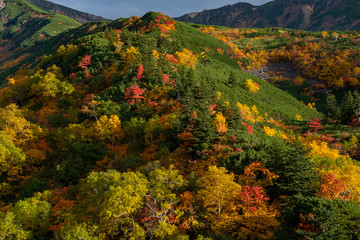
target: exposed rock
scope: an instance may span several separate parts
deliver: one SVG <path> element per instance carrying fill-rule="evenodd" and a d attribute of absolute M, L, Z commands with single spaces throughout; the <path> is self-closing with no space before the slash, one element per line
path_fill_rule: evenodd
<path fill-rule="evenodd" d="M 228 5 L 217 9 L 209 10 L 205 10 L 201 12 L 191 13 L 177 18 L 177 20 L 208 25 L 215 25 L 246 28 L 251 27 L 280 27 L 300 29 L 311 30 L 360 30 L 360 1 L 354 0 L 276 0 L 257 7 L 247 3 L 239 3 L 232 5 Z"/>

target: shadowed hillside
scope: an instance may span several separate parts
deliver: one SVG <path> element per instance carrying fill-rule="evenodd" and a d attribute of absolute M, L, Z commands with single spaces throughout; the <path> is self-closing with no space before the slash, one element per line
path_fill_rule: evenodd
<path fill-rule="evenodd" d="M 214 25 L 234 27 L 238 28 L 259 27 L 279 27 L 309 30 L 360 30 L 360 2 L 355 0 L 276 0 L 257 7 L 247 3 L 239 3 L 232 5 L 228 5 L 220 8 L 187 14 L 176 19 L 180 21 L 209 25 Z"/>

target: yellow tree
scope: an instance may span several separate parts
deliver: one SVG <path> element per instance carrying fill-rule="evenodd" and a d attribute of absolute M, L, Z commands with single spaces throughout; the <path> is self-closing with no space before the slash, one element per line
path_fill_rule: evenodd
<path fill-rule="evenodd" d="M 110 140 L 112 144 L 113 146 L 116 139 L 117 141 L 122 135 L 121 121 L 120 120 L 116 115 L 111 115 L 109 119 L 106 115 L 100 117 L 92 126 L 89 130 L 89 135 L 92 135 L 97 141 L 101 141 Z"/>
<path fill-rule="evenodd" d="M 197 181 L 198 186 L 202 188 L 198 193 L 198 197 L 202 202 L 207 212 L 206 217 L 207 221 L 211 224 L 211 228 L 218 234 L 224 231 L 228 228 L 228 224 L 234 219 L 239 217 L 238 211 L 239 207 L 238 195 L 241 190 L 241 186 L 235 182 L 235 178 L 234 174 L 228 174 L 226 169 L 222 167 L 218 168 L 215 166 L 210 166 L 207 172 L 201 177 Z"/>
<path fill-rule="evenodd" d="M 0 197 L 7 195 L 12 193 L 13 189 L 11 182 L 19 180 L 22 170 L 22 166 L 25 162 L 25 155 L 20 148 L 16 147 L 11 141 L 10 137 L 4 131 L 0 131 Z"/>
<path fill-rule="evenodd" d="M 211 225 L 211 229 L 217 234 L 227 233 L 238 239 L 267 239 L 272 238 L 274 233 L 281 224 L 277 221 L 278 212 L 268 203 L 269 199 L 261 186 L 252 186 L 246 185 L 242 187 L 236 182 L 233 174 L 228 174 L 224 168 L 218 168 L 215 166 L 210 166 L 208 172 L 198 179 L 197 184 L 202 188 L 198 193 L 198 197 L 202 202 L 207 211 L 206 217 Z M 243 183 L 271 185 L 276 175 L 271 173 L 260 163 L 255 163 L 246 168 L 245 176 L 240 177 Z M 258 171 L 266 175 L 266 181 L 260 180 L 254 180 Z"/>
<path fill-rule="evenodd" d="M 100 227 L 97 230 L 99 236 L 105 234 L 109 236 L 115 236 L 119 234 L 124 238 L 120 239 L 145 239 L 145 232 L 134 220 L 134 216 L 139 212 L 145 195 L 148 190 L 148 182 L 144 175 L 136 172 L 121 173 L 114 170 L 109 170 L 106 172 L 91 172 L 86 179 L 82 180 L 80 191 L 84 199 L 81 204 L 85 207 L 87 216 L 91 221 L 86 221 Z"/>
<path fill-rule="evenodd" d="M 32 238 L 31 233 L 30 231 L 27 231 L 23 229 L 15 218 L 15 214 L 12 212 L 4 213 L 0 212 L 0 239 L 30 239 Z"/>
<path fill-rule="evenodd" d="M 112 144 L 113 146 L 114 144 L 115 139 L 119 139 L 122 136 L 123 132 L 121 126 L 121 121 L 118 116 L 114 115 L 111 115 L 108 122 L 108 127 L 110 132 Z"/>
<path fill-rule="evenodd" d="M 222 133 L 226 133 L 228 129 L 226 121 L 226 117 L 220 112 L 218 112 L 215 117 L 214 122 L 215 125 L 217 130 L 220 134 Z"/>
<path fill-rule="evenodd" d="M 182 52 L 176 52 L 175 55 L 177 60 L 180 65 L 184 65 L 190 68 L 195 69 L 195 68 L 197 64 L 198 59 L 196 57 L 193 52 L 185 48 Z"/>
<path fill-rule="evenodd" d="M 123 73 L 125 73 L 135 62 L 137 55 L 141 54 L 140 53 L 135 47 L 131 46 L 131 47 L 126 49 L 121 55 L 121 59 L 125 62 L 125 66 L 122 72 Z"/>
<path fill-rule="evenodd" d="M 0 108 L 0 130 L 5 131 L 12 141 L 16 146 L 21 146 L 28 142 L 33 141 L 39 137 L 42 133 L 42 129 L 37 125 L 31 123 L 24 118 L 24 111 L 20 109 L 14 104 L 11 104 L 4 108 Z"/>
<path fill-rule="evenodd" d="M 46 74 L 43 70 L 39 70 L 32 78 L 38 83 L 33 84 L 31 88 L 32 92 L 35 94 L 40 96 L 54 98 L 59 95 L 67 95 L 71 94 L 74 90 L 74 87 L 69 83 L 65 81 L 61 72 L 61 69 L 57 67 L 55 65 L 53 66 L 48 68 L 46 72 Z"/>

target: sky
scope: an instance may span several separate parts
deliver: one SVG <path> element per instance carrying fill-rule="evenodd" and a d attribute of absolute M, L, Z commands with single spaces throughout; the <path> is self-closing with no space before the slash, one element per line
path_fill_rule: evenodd
<path fill-rule="evenodd" d="M 208 9 L 212 9 L 239 2 L 247 2 L 257 6 L 272 1 L 270 0 L 194 0 L 74 0 L 49 0 L 49 1 L 78 10 L 111 19 L 117 19 L 121 17 L 142 16 L 149 11 L 161 12 L 172 17 L 178 17 L 191 12 L 196 12 Z"/>

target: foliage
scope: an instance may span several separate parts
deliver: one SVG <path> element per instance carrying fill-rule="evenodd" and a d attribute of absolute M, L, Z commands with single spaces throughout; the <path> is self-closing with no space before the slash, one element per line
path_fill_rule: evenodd
<path fill-rule="evenodd" d="M 356 90 L 344 95 L 344 102 L 338 101 L 341 93 L 333 97 L 329 94 L 327 120 L 352 123 L 353 128 L 330 125 L 315 108 L 316 91 L 309 82 L 309 75 L 328 81 L 316 87 L 322 91 L 341 82 L 330 80 L 330 76 L 341 76 L 349 89 L 355 86 L 358 69 L 350 67 L 356 55 L 355 51 L 335 51 L 330 56 L 322 56 L 319 49 L 331 50 L 320 41 L 316 41 L 306 32 L 302 44 L 295 39 L 301 35 L 295 31 L 276 29 L 229 29 L 217 27 L 207 27 L 177 22 L 160 13 L 151 12 L 142 17 L 123 18 L 109 23 L 89 23 L 74 31 L 48 40 L 53 49 L 51 54 L 8 77 L 6 86 L 0 90 L 0 195 L 0 234 L 11 239 L 212 239 L 273 239 L 283 235 L 285 239 L 330 236 L 338 229 L 346 236 L 356 237 L 357 230 L 349 225 L 357 225 L 357 210 L 360 194 L 358 180 L 360 176 L 357 120 L 358 96 Z M 304 104 L 269 83 L 248 73 L 263 74 L 266 66 L 285 60 L 293 62 L 296 70 L 301 70 L 295 83 L 293 91 L 302 91 L 308 101 Z M 338 58 L 328 66 L 319 57 L 327 58 L 339 54 Z M 333 216 L 339 216 L 340 222 L 333 222 Z M 289 46 L 278 51 L 276 45 Z M 348 70 L 338 70 L 336 64 Z M 308 72 L 313 65 L 315 73 Z M 334 43 L 343 38 L 340 34 Z M 327 71 L 333 66 L 336 72 Z M 355 218 L 346 218 L 347 213 Z M 348 213 L 347 207 L 354 212 Z"/>
<path fill-rule="evenodd" d="M 74 88 L 71 84 L 61 80 L 57 78 L 57 77 L 62 75 L 59 68 L 54 65 L 50 68 L 47 69 L 47 72 L 44 76 L 41 72 L 41 71 L 34 74 L 33 78 L 37 79 L 37 83 L 33 84 L 32 87 L 32 92 L 37 95 L 39 95 L 45 97 L 55 97 L 59 94 L 63 95 L 67 95 L 71 94 L 74 90 Z"/>
<path fill-rule="evenodd" d="M 290 230 L 292 238 L 301 239 L 305 237 L 309 238 L 322 239 L 336 238 L 349 239 L 358 238 L 360 232 L 356 229 L 359 219 L 359 208 L 357 204 L 351 201 L 335 200 L 328 200 L 312 197 L 313 198 L 305 197 L 297 197 L 295 204 L 292 208 L 287 210 L 286 219 L 290 225 L 294 227 L 294 230 Z M 301 217 L 303 216 L 310 216 L 308 217 Z"/>
<path fill-rule="evenodd" d="M 196 56 L 193 53 L 193 52 L 185 48 L 182 52 L 176 52 L 175 55 L 178 61 L 179 65 L 184 65 L 190 68 L 194 69 L 196 68 L 197 60 Z"/>
<path fill-rule="evenodd" d="M 14 145 L 11 141 L 8 135 L 4 131 L 0 131 L 0 159 L 1 173 L 0 177 L 1 181 L 0 186 L 0 195 L 5 196 L 13 192 L 13 188 L 11 183 L 19 179 L 22 172 L 22 167 L 25 163 L 25 159 L 26 157 L 22 150 Z"/>
<path fill-rule="evenodd" d="M 14 213 L 10 212 L 8 213 L 0 213 L 1 217 L 0 224 L 0 237 L 4 239 L 30 239 L 31 235 L 31 232 L 26 230 L 22 229 L 20 225 L 16 222 Z"/>

